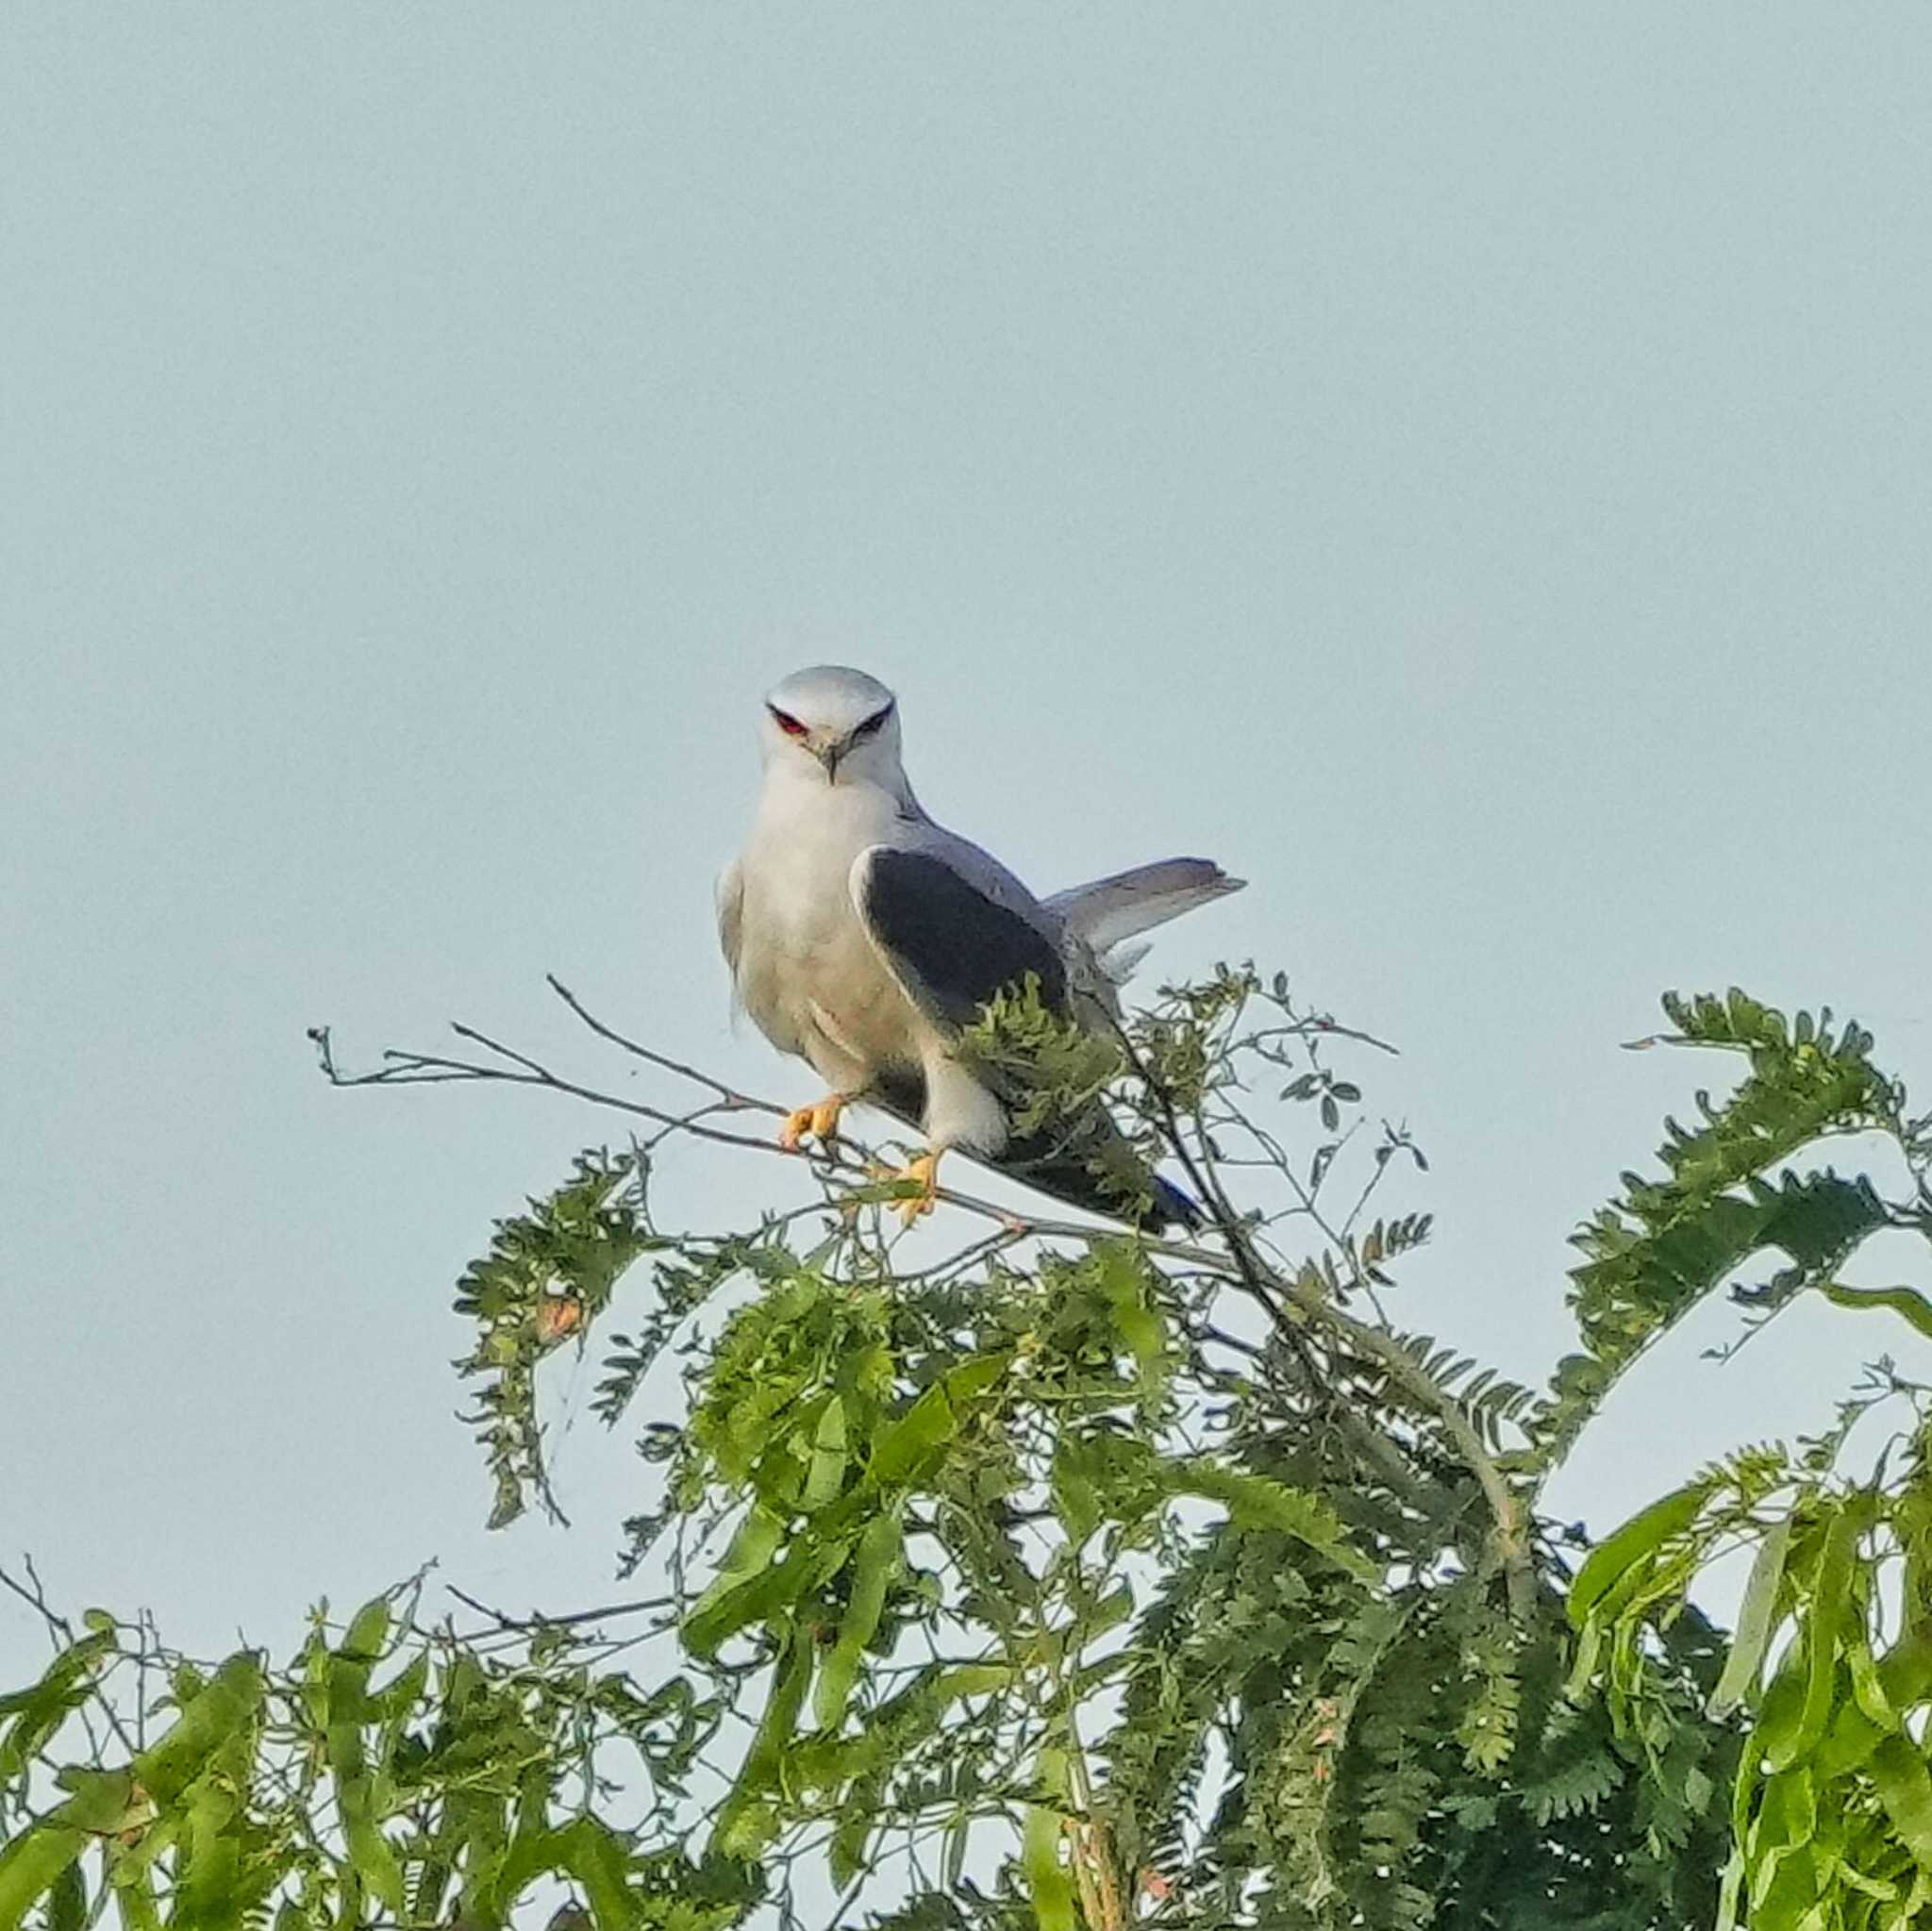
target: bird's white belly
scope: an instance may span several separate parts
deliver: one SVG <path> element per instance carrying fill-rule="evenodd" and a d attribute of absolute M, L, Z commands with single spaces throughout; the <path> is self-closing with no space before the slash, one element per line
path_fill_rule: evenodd
<path fill-rule="evenodd" d="M 920 821 L 879 787 L 856 785 L 828 790 L 768 781 L 758 822 L 739 867 L 736 988 L 745 1008 L 776 1047 L 806 1057 L 832 1090 L 853 1096 L 874 1092 L 889 1070 L 916 1075 L 924 1099 L 922 1124 L 932 1151 L 957 1145 L 993 1158 L 1007 1141 L 1008 1127 L 1000 1101 L 949 1050 L 949 1036 L 909 998 L 874 944 L 851 895 L 851 874 L 860 853 L 878 843 L 917 844 L 924 834 Z"/>
<path fill-rule="evenodd" d="M 893 977 L 863 928 L 848 890 L 851 867 L 859 851 L 877 841 L 886 829 L 856 814 L 838 838 L 789 838 L 746 866 L 738 986 L 746 1010 L 774 1045 L 806 1057 L 830 1084 L 848 1090 L 868 1083 L 882 1065 L 919 1065 L 930 1030 Z"/>
<path fill-rule="evenodd" d="M 778 939 L 791 961 L 780 983 L 747 989 L 747 1007 L 776 1045 L 803 1055 L 837 1084 L 841 1084 L 826 1064 L 828 1048 L 868 1076 L 889 1062 L 919 1063 L 918 1015 L 859 927 L 855 915 L 842 930 L 814 930 L 808 925 L 794 926 Z"/>

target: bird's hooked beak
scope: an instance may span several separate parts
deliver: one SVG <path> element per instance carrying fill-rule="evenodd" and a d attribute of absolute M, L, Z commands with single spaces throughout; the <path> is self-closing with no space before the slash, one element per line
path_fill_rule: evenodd
<path fill-rule="evenodd" d="M 835 784 L 839 765 L 850 748 L 849 741 L 840 740 L 828 740 L 810 746 L 814 756 L 819 759 L 825 771 L 828 784 Z"/>

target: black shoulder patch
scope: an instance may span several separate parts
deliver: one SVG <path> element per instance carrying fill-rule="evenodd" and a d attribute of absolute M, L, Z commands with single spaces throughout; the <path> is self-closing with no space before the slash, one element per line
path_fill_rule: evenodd
<path fill-rule="evenodd" d="M 980 1007 L 1003 990 L 1020 986 L 1029 974 L 1037 976 L 1043 1004 L 1063 1011 L 1068 1004 L 1067 969 L 1056 947 L 1025 920 L 987 896 L 942 860 L 924 853 L 881 846 L 873 850 L 863 871 L 861 909 L 875 939 L 919 1004 L 948 1024 L 963 1027 L 974 1022 Z"/>

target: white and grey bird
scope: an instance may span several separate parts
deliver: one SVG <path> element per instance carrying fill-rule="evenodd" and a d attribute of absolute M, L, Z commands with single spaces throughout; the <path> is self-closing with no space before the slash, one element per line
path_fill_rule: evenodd
<path fill-rule="evenodd" d="M 918 804 L 903 768 L 897 700 L 888 688 L 858 670 L 822 665 L 788 676 L 765 700 L 759 731 L 764 777 L 749 841 L 718 882 L 719 930 L 739 1001 L 775 1047 L 807 1059 L 828 1089 L 825 1098 L 790 1114 L 780 1137 L 788 1147 L 834 1136 L 842 1107 L 858 1099 L 878 1105 L 922 1129 L 927 1147 L 902 1174 L 922 1190 L 903 1204 L 907 1221 L 931 1207 L 940 1156 L 955 1146 L 1064 1201 L 1118 1218 L 1134 1210 L 1100 1172 L 1127 1143 L 1097 1100 L 1074 1149 L 1063 1133 L 1052 1146 L 1026 1140 L 1012 1129 L 1008 1101 L 955 1053 L 959 1034 L 999 992 L 1035 977 L 1045 1005 L 1100 1025 L 1138 952 L 1126 943 L 1147 929 L 1241 887 L 1210 861 L 1167 859 L 1040 899 L 985 851 L 937 824 Z M 1161 1178 L 1140 1173 L 1141 1217 L 1155 1228 L 1197 1217 L 1186 1195 Z"/>

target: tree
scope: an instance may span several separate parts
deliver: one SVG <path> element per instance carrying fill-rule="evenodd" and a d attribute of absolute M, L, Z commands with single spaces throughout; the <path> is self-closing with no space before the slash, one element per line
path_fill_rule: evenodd
<path fill-rule="evenodd" d="M 1104 1087 L 1153 1153 L 1181 1163 L 1211 1225 L 1183 1241 L 1072 1224 L 947 1190 L 954 1245 L 904 1247 L 866 1150 L 839 1142 L 816 1165 L 823 1198 L 724 1234 L 671 1231 L 653 1203 L 653 1153 L 673 1133 L 769 1151 L 758 1102 L 622 1035 L 556 989 L 604 1046 L 683 1086 L 691 1107 L 638 1102 L 459 1027 L 468 1057 L 403 1053 L 350 1076 L 318 1034 L 325 1072 L 341 1086 L 491 1081 L 540 1087 L 627 1117 L 630 1143 L 587 1151 L 563 1185 L 508 1220 L 458 1290 L 478 1339 L 465 1364 L 500 1521 L 552 1502 L 543 1465 L 543 1361 L 611 1327 L 596 1412 L 616 1426 L 638 1408 L 655 1491 L 625 1529 L 624 1570 L 654 1578 L 643 1601 L 525 1623 L 476 1606 L 467 1634 L 424 1618 L 421 1579 L 314 1633 L 286 1666 L 245 1652 L 208 1670 L 165 1654 L 152 1629 L 92 1612 L 76 1630 L 42 1601 L 59 1648 L 41 1681 L 0 1701 L 0 1926 L 243 1923 L 498 1925 L 560 1878 L 599 1927 L 786 1923 L 916 1927 L 1327 1926 L 1887 1927 L 1932 1922 L 1932 1500 L 1927 1390 L 1879 1361 L 1822 1440 L 1741 1448 L 1591 1547 L 1541 1512 L 1541 1491 L 1630 1365 L 1707 1296 L 1729 1290 L 1755 1328 L 1805 1293 L 1932 1335 L 1932 1306 L 1914 1288 L 1847 1288 L 1846 1259 L 1880 1232 L 1932 1234 L 1932 1119 L 1914 1119 L 1859 1027 L 1782 1016 L 1742 996 L 1666 1001 L 1674 1043 L 1741 1055 L 1741 1083 L 1667 1133 L 1660 1177 L 1634 1176 L 1575 1236 L 1578 1347 L 1536 1392 L 1386 1321 L 1378 1297 L 1431 1223 L 1383 1199 L 1425 1161 L 1403 1129 L 1371 1125 L 1352 1067 L 1379 1047 L 1246 969 L 1164 993 L 1109 1042 L 1065 1031 L 1025 995 L 991 1007 L 959 1050 L 1027 1064 L 1042 1128 Z M 1689 1599 L 1706 1565 L 1743 1544 L 1757 1552 L 1736 1631 L 1719 1630 Z M 1902 1168 L 1902 1196 L 1812 1162 L 1822 1141 L 1881 1135 Z M 1893 1430 L 1875 1466 L 1847 1445 L 1872 1418 Z"/>

